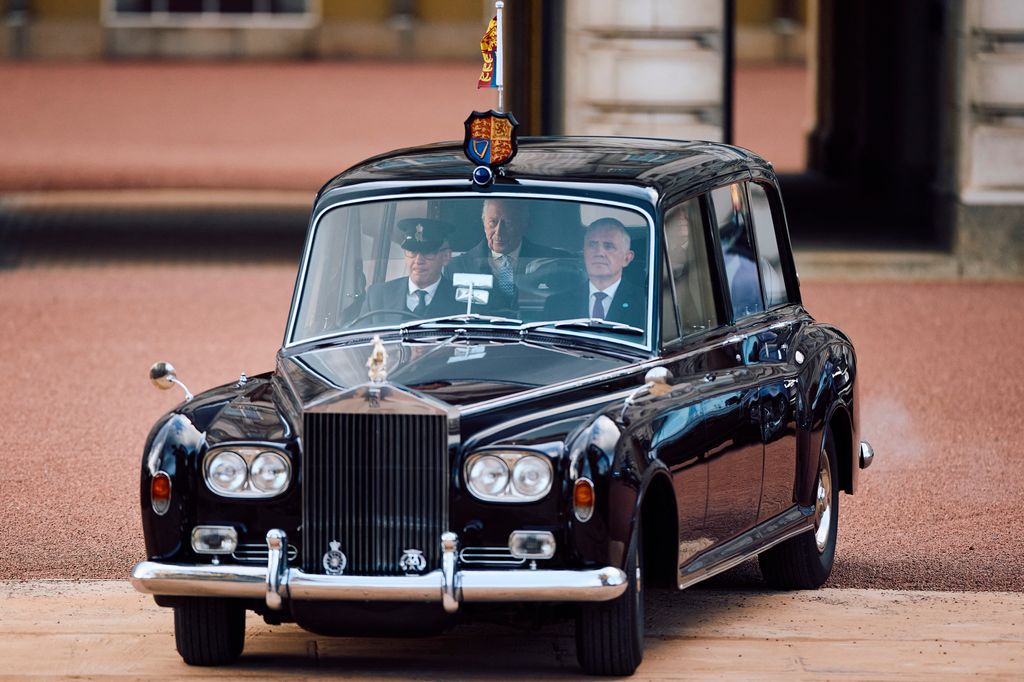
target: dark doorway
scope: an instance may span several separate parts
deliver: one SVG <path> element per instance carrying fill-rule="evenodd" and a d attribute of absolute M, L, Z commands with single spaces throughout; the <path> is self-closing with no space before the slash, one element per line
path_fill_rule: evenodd
<path fill-rule="evenodd" d="M 813 121 L 806 142 L 806 170 L 793 173 L 780 168 L 793 244 L 805 248 L 908 249 L 949 250 L 952 202 L 942 188 L 951 186 L 950 156 L 943 146 L 944 126 L 949 126 L 953 83 L 948 66 L 954 43 L 951 22 L 955 21 L 955 0 L 917 0 L 913 2 L 820 0 L 811 12 L 810 79 Z M 794 3 L 777 1 L 781 13 Z"/>

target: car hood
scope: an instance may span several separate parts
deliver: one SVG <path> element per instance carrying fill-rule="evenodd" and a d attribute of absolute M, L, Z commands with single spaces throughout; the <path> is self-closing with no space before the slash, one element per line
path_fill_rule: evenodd
<path fill-rule="evenodd" d="M 387 381 L 430 396 L 449 404 L 462 407 L 515 394 L 541 386 L 573 381 L 582 377 L 622 367 L 636 361 L 576 348 L 570 349 L 542 346 L 524 342 L 468 342 L 449 339 L 435 342 L 385 342 Z M 280 358 L 278 369 L 294 392 L 299 404 L 305 406 L 321 402 L 352 387 L 368 382 L 367 362 L 373 345 L 367 344 L 322 348 Z"/>

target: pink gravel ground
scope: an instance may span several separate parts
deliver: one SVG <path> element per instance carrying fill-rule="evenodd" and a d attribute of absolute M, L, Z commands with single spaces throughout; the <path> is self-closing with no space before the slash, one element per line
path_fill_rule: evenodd
<path fill-rule="evenodd" d="M 366 157 L 398 147 L 463 138 L 463 121 L 470 110 L 495 106 L 494 92 L 474 89 L 478 72 L 476 63 L 413 64 L 352 62 L 228 63 L 0 63 L 0 192 L 83 189 L 239 189 L 314 190 L 338 171 Z M 784 172 L 804 168 L 804 138 L 809 119 L 806 69 L 799 66 L 737 68 L 735 83 L 735 143 L 760 152 Z"/>
<path fill-rule="evenodd" d="M 122 578 L 143 555 L 138 506 L 138 477 L 143 441 L 154 420 L 181 400 L 180 392 L 159 392 L 148 383 L 147 370 L 155 359 L 171 360 L 193 392 L 269 369 L 281 339 L 295 268 L 290 265 L 121 265 L 26 268 L 0 272 L 0 411 L 3 416 L 0 456 L 0 578 Z M 809 283 L 804 286 L 805 303 L 820 319 L 835 322 L 853 337 L 860 358 L 863 434 L 876 446 L 877 462 L 862 475 L 859 494 L 841 499 L 840 545 L 832 586 L 1024 591 L 1024 537 L 1019 482 L 1024 479 L 1024 383 L 1024 317 L 1020 313 L 1022 284 L 861 284 Z"/>
<path fill-rule="evenodd" d="M 478 66 L 467 63 L 418 64 L 349 62 L 279 63 L 140 63 L 0 64 L 0 192 L 106 188 L 316 189 L 338 171 L 362 159 L 393 148 L 463 138 L 463 122 L 470 111 L 494 106 L 495 94 L 475 88 Z"/>

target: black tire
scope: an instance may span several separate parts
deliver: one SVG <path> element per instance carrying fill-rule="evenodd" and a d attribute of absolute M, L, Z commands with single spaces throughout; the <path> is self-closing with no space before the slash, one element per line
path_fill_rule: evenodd
<path fill-rule="evenodd" d="M 762 574 L 768 584 L 776 589 L 815 589 L 824 584 L 830 575 L 834 563 L 839 515 L 839 484 L 835 445 L 830 431 L 826 430 L 820 455 L 816 488 L 820 497 L 816 501 L 815 532 L 801 534 L 774 547 L 759 555 L 759 562 Z M 828 529 L 822 528 L 822 486 L 826 475 L 829 501 Z"/>
<path fill-rule="evenodd" d="M 243 651 L 245 631 L 245 609 L 233 600 L 210 598 L 190 598 L 174 609 L 175 638 L 177 650 L 186 664 L 200 666 L 214 666 L 230 664 L 236 661 Z"/>
<path fill-rule="evenodd" d="M 625 569 L 629 582 L 626 591 L 614 600 L 583 605 L 576 621 L 576 642 L 578 662 L 585 672 L 590 675 L 627 676 L 633 674 L 643 659 L 645 625 L 643 580 L 640 559 L 642 555 L 641 534 L 638 526 L 633 547 Z"/>

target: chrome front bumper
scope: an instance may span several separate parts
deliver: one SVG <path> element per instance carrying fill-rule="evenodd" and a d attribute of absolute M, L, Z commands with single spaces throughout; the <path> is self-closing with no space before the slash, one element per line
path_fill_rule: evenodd
<path fill-rule="evenodd" d="M 141 593 L 171 596 L 225 597 L 263 599 L 270 609 L 281 610 L 287 600 L 322 600 L 440 602 L 448 613 L 455 613 L 462 602 L 518 602 L 522 601 L 583 602 L 606 601 L 620 596 L 627 587 L 627 575 L 616 567 L 586 570 L 457 570 L 457 537 L 452 532 L 442 535 L 442 568 L 423 575 L 391 576 L 382 577 L 309 574 L 287 565 L 287 539 L 284 531 L 272 530 L 267 534 L 269 555 L 267 567 L 202 564 L 177 564 L 147 561 L 137 563 L 131 574 L 132 586 Z"/>

